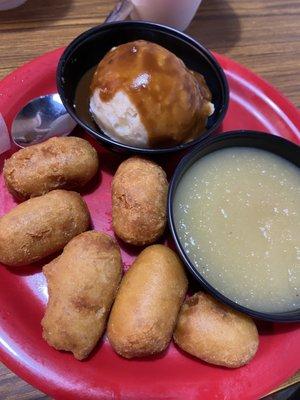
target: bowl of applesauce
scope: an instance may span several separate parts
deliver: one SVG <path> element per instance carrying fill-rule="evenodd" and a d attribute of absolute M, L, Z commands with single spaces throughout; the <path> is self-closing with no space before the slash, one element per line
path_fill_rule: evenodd
<path fill-rule="evenodd" d="M 282 322 L 300 322 L 300 147 L 289 141 L 266 133 L 250 131 L 235 131 L 207 140 L 187 154 L 178 165 L 170 183 L 168 203 L 169 224 L 177 249 L 188 268 L 202 286 L 216 297 L 238 310 L 260 319 Z"/>

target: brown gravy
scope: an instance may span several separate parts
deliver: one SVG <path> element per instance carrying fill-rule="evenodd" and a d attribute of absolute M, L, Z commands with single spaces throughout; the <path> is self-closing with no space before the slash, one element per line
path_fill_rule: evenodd
<path fill-rule="evenodd" d="M 75 95 L 74 108 L 76 109 L 76 113 L 80 119 L 89 125 L 97 130 L 97 126 L 91 114 L 89 109 L 90 95 L 90 87 L 94 74 L 96 70 L 97 66 L 94 66 L 85 73 L 80 80 L 76 89 Z"/>

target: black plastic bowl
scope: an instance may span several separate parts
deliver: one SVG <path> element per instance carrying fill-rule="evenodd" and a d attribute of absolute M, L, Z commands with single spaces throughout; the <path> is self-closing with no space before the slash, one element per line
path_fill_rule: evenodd
<path fill-rule="evenodd" d="M 300 147 L 287 140 L 263 132 L 245 131 L 238 131 L 227 133 L 211 139 L 208 139 L 197 146 L 183 158 L 177 167 L 170 183 L 168 198 L 168 216 L 170 229 L 180 255 L 188 268 L 192 274 L 205 289 L 218 299 L 238 310 L 257 318 L 270 321 L 285 322 L 300 322 L 300 309 L 284 312 L 274 313 L 257 311 L 245 307 L 234 302 L 222 294 L 211 285 L 206 280 L 196 268 L 191 261 L 179 239 L 174 222 L 173 209 L 173 202 L 175 193 L 179 182 L 182 177 L 195 161 L 203 157 L 208 154 L 225 148 L 238 146 L 264 149 L 280 156 L 300 167 Z"/>
<path fill-rule="evenodd" d="M 78 124 L 86 130 L 94 137 L 115 150 L 148 154 L 169 153 L 190 147 L 202 140 L 219 127 L 227 111 L 229 98 L 229 90 L 224 72 L 216 60 L 207 49 L 190 37 L 174 29 L 162 25 L 145 22 L 126 21 L 100 25 L 80 35 L 66 48 L 59 62 L 57 72 L 57 84 L 58 92 L 65 107 Z M 168 49 L 183 60 L 187 67 L 203 74 L 212 93 L 212 100 L 215 106 L 215 113 L 208 119 L 207 128 L 197 139 L 190 142 L 168 148 L 146 149 L 127 145 L 112 139 L 93 123 L 87 123 L 78 117 L 74 104 L 75 93 L 78 83 L 86 71 L 98 64 L 99 62 L 112 47 L 138 39 L 142 39 L 154 42 Z"/>

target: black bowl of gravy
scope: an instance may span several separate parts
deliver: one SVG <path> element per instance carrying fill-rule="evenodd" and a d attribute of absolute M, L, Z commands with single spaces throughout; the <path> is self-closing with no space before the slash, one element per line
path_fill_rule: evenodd
<path fill-rule="evenodd" d="M 299 282 L 300 248 L 299 242 L 300 228 L 299 220 L 300 212 L 300 147 L 289 141 L 267 133 L 250 131 L 238 131 L 225 133 L 214 138 L 208 138 L 183 157 L 177 167 L 170 182 L 168 202 L 168 216 L 169 226 L 178 251 L 189 270 L 203 288 L 221 301 L 240 311 L 260 319 L 279 322 L 300 322 L 300 291 Z"/>
<path fill-rule="evenodd" d="M 99 141 L 113 150 L 130 153 L 145 154 L 160 154 L 174 152 L 189 148 L 206 138 L 219 127 L 225 116 L 228 107 L 229 97 L 229 89 L 224 72 L 212 54 L 202 45 L 187 35 L 169 27 L 153 23 L 133 21 L 123 21 L 100 25 L 85 32 L 71 42 L 62 55 L 57 68 L 57 82 L 58 92 L 68 112 L 82 128 Z M 187 68 L 195 73 L 204 77 L 211 94 L 211 101 L 214 106 L 214 112 L 207 119 L 204 129 L 196 136 L 179 144 L 171 141 L 167 143 L 162 141 L 159 145 L 153 146 L 132 145 L 112 137 L 104 132 L 94 120 L 90 111 L 91 84 L 97 65 L 112 48 L 134 41 L 145 41 L 157 44 L 168 50 L 184 62 Z M 177 93 L 180 97 L 180 87 Z"/>

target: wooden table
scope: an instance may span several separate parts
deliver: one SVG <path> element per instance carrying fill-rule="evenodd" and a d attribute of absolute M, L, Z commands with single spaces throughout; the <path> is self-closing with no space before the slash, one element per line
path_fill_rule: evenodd
<path fill-rule="evenodd" d="M 204 0 L 194 20 L 190 26 L 187 32 L 211 49 L 224 54 L 244 64 L 279 88 L 296 106 L 300 107 L 300 81 L 299 77 L 300 61 L 300 1 L 284 0 Z M 25 62 L 45 52 L 67 44 L 76 36 L 91 27 L 102 22 L 109 11 L 113 7 L 114 1 L 106 0 L 29 0 L 26 4 L 15 10 L 0 13 L 0 79 Z M 0 366 L 0 400 L 11 399 L 48 399 L 48 397 L 36 390 L 9 371 L 4 366 Z M 300 381 L 299 373 L 288 383 Z"/>

